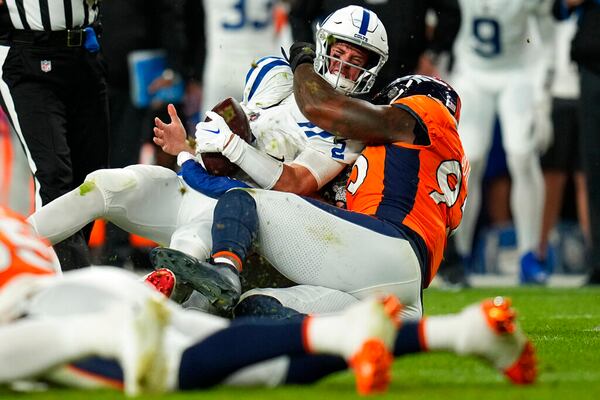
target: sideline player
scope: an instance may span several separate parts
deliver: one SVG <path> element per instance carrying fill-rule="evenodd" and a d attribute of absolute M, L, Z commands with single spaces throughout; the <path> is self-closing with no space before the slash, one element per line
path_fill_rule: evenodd
<path fill-rule="evenodd" d="M 6 383 L 17 379 L 38 378 L 84 388 L 105 386 L 123 389 L 129 394 L 205 388 L 218 384 L 260 384 L 309 383 L 329 374 L 346 368 L 346 362 L 356 370 L 358 392 L 365 393 L 384 390 L 389 380 L 390 357 L 387 348 L 393 347 L 395 356 L 422 351 L 451 351 L 461 355 L 479 356 L 504 373 L 513 383 L 523 384 L 535 381 L 536 370 L 533 346 L 514 322 L 515 316 L 507 301 L 499 298 L 470 306 L 458 314 L 427 318 L 417 322 L 406 322 L 396 331 L 391 315 L 397 315 L 399 304 L 390 300 L 384 303 L 370 299 L 353 306 L 341 314 L 298 318 L 294 321 L 240 320 L 234 322 L 195 311 L 185 311 L 126 271 L 108 267 L 79 269 L 57 277 L 52 270 L 56 259 L 53 253 L 22 219 L 0 208 L 0 247 L 2 266 L 0 273 L 0 356 L 11 363 L 0 363 L 0 383 Z M 333 356 L 317 356 L 312 353 L 325 353 Z"/>
<path fill-rule="evenodd" d="M 314 291 L 338 291 L 360 298 L 375 294 L 394 294 L 404 304 L 403 316 L 418 319 L 422 314 L 421 291 L 428 286 L 436 273 L 442 258 L 448 235 L 460 225 L 466 196 L 467 164 L 457 130 L 460 113 L 460 98 L 449 85 L 436 79 L 418 75 L 401 78 L 387 86 L 375 100 L 378 105 L 343 95 L 336 91 L 309 66 L 316 54 L 307 47 L 296 43 L 290 51 L 291 66 L 294 70 L 294 93 L 300 109 L 313 122 L 348 138 L 364 140 L 367 146 L 355 163 L 347 185 L 348 211 L 292 194 L 257 190 L 233 190 L 223 195 L 216 206 L 212 230 L 213 244 L 211 263 L 197 262 L 171 249 L 153 249 L 151 257 L 191 283 L 215 305 L 221 300 L 235 299 L 236 276 L 255 239 L 257 251 L 290 280 L 311 290 L 310 294 L 296 293 L 297 288 L 264 290 L 259 293 L 276 298 L 283 306 L 302 312 L 312 312 Z"/>
<path fill-rule="evenodd" d="M 227 97 L 241 98 L 242 93 L 240 84 L 243 80 L 251 61 L 256 59 L 265 54 L 278 54 L 282 44 L 287 41 L 278 30 L 277 21 L 274 21 L 277 8 L 282 6 L 279 1 L 267 0 L 201 0 L 204 16 L 204 32 L 206 39 L 206 51 L 202 81 L 202 116 L 215 104 Z"/>
<path fill-rule="evenodd" d="M 182 170 L 183 180 L 172 171 L 155 166 L 138 165 L 119 169 L 97 171 L 89 175 L 83 185 L 34 213 L 29 220 L 38 233 L 55 243 L 63 240 L 82 226 L 97 218 L 105 218 L 127 231 L 143 236 L 201 259 L 207 259 L 211 246 L 210 228 L 215 200 L 192 189 L 186 179 L 186 167 Z M 290 67 L 284 60 L 276 58 L 264 58 L 248 74 L 244 103 L 250 114 L 251 128 L 257 140 L 253 148 L 234 135 L 228 135 L 234 141 L 224 150 L 231 150 L 232 154 L 223 151 L 246 172 L 258 187 L 308 194 L 318 189 L 355 160 L 363 144 L 350 141 L 336 141 L 334 136 L 308 121 L 297 108 L 292 91 L 292 77 Z M 387 43 L 385 29 L 375 14 L 361 7 L 350 6 L 334 12 L 321 32 L 330 40 L 339 41 L 340 45 L 328 49 L 337 53 L 322 55 L 332 59 L 331 63 L 367 54 L 369 64 L 360 68 L 355 84 L 347 88 L 342 85 L 348 83 L 345 74 L 353 73 L 351 68 L 338 69 L 331 72 L 332 83 L 349 93 L 365 93 L 370 89 L 379 70 L 387 58 Z M 222 136 L 209 133 L 218 124 L 224 125 L 223 119 L 213 114 L 214 121 L 199 123 L 197 130 L 197 141 L 214 147 L 215 143 L 207 139 L 213 136 L 222 142 Z M 171 107 L 173 121 L 167 125 L 157 120 L 157 137 L 165 138 L 164 134 L 176 134 L 183 141 L 186 132 Z M 363 39 L 354 39 L 354 33 L 364 32 Z M 207 150 L 199 145 L 199 150 Z M 196 171 L 200 165 L 194 164 Z"/>
<path fill-rule="evenodd" d="M 462 117 L 460 135 L 472 169 L 469 184 L 470 198 L 461 230 L 457 234 L 457 251 L 466 260 L 471 255 L 474 231 L 480 209 L 481 195 L 481 183 L 493 135 L 494 118 L 497 112 L 502 129 L 502 141 L 512 182 L 510 203 L 516 230 L 520 260 L 521 282 L 526 283 L 545 283 L 547 276 L 535 253 L 539 246 L 544 199 L 544 186 L 539 157 L 540 135 L 534 135 L 534 119 L 540 105 L 549 99 L 535 99 L 541 91 L 539 86 L 545 74 L 540 64 L 549 62 L 538 55 L 539 46 L 531 41 L 532 18 L 541 21 L 550 17 L 550 5 L 548 0 L 515 0 L 508 2 L 500 0 L 459 0 L 463 23 L 455 44 L 455 55 L 456 63 L 451 81 L 456 90 L 460 92 L 464 111 Z M 542 133 L 544 127 L 538 126 L 535 132 Z"/>

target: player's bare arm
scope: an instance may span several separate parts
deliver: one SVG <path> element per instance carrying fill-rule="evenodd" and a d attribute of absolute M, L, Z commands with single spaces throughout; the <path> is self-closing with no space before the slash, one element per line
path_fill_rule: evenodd
<path fill-rule="evenodd" d="M 297 164 L 284 164 L 283 171 L 277 182 L 272 189 L 280 191 L 293 193 L 301 195 L 307 195 L 315 193 L 318 189 L 318 184 L 316 179 L 312 173 L 305 167 Z"/>
<path fill-rule="evenodd" d="M 362 100 L 346 96 L 338 92 L 315 72 L 311 65 L 307 63 L 297 67 L 294 73 L 294 92 L 297 103 L 301 111 L 310 121 L 328 131 L 333 132 L 345 138 L 360 140 L 370 144 L 387 143 L 399 141 L 413 143 L 415 136 L 413 132 L 416 122 L 414 118 L 407 112 L 398 108 L 387 106 L 376 106 Z"/>
<path fill-rule="evenodd" d="M 164 122 L 158 117 L 155 118 L 155 126 L 153 129 L 155 135 L 153 139 L 154 143 L 161 147 L 164 152 L 171 155 L 178 155 L 180 152 L 185 151 L 194 154 L 194 150 L 186 140 L 187 138 L 187 134 L 181 121 L 173 104 L 168 104 L 167 110 L 171 120 L 168 124 Z"/>

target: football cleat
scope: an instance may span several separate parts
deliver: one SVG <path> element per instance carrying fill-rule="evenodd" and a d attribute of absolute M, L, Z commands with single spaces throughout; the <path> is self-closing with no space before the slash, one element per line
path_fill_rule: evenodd
<path fill-rule="evenodd" d="M 154 248 L 150 254 L 150 260 L 154 266 L 166 267 L 173 272 L 177 280 L 186 283 L 205 297 L 211 305 L 220 312 L 229 313 L 238 301 L 241 294 L 241 285 L 238 271 L 231 265 L 220 263 L 213 264 L 197 260 L 197 259 L 177 250 L 166 248 Z"/>
<path fill-rule="evenodd" d="M 548 273 L 545 269 L 543 264 L 536 256 L 533 252 L 529 252 L 522 256 L 520 263 L 520 282 L 523 284 L 532 284 L 543 285 L 547 283 L 549 277 Z"/>
<path fill-rule="evenodd" d="M 495 368 L 501 371 L 513 384 L 529 384 L 535 381 L 537 374 L 535 351 L 534 347 L 516 323 L 516 313 L 511 307 L 510 299 L 499 297 L 466 307 L 459 315 L 463 321 L 463 335 L 459 338 L 457 350 L 458 354 L 473 355 L 478 355 L 489 361 Z"/>
<path fill-rule="evenodd" d="M 130 396 L 135 396 L 141 393 L 160 393 L 166 391 L 166 375 L 167 367 L 166 362 L 167 358 L 162 351 L 164 332 L 170 318 L 170 312 L 166 306 L 164 300 L 152 297 L 140 307 L 131 309 L 125 320 L 120 358 L 120 362 L 123 372 L 125 393 Z"/>
<path fill-rule="evenodd" d="M 145 276 L 144 281 L 150 284 L 158 291 L 164 295 L 168 298 L 170 298 L 176 283 L 176 279 L 174 274 L 169 269 L 165 268 L 161 268 L 152 272 Z"/>
<path fill-rule="evenodd" d="M 346 358 L 355 375 L 357 392 L 363 395 L 381 392 L 386 390 L 391 380 L 391 375 L 390 371 L 393 360 L 391 350 L 399 322 L 399 311 L 400 303 L 392 297 L 383 300 L 379 300 L 374 298 L 366 300 L 351 306 L 341 313 L 344 329 L 344 335 L 340 338 L 341 354 Z"/>

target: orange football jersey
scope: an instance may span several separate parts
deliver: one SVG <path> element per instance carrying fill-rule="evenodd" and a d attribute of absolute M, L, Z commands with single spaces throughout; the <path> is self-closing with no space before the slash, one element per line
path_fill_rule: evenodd
<path fill-rule="evenodd" d="M 0 207 L 0 290 L 17 276 L 25 275 L 46 275 L 55 274 L 58 261 L 48 243 L 37 236 L 31 227 L 22 217 L 15 213 Z"/>
<path fill-rule="evenodd" d="M 423 240 L 427 249 L 427 270 L 423 281 L 427 287 L 438 270 L 446 245 L 448 234 L 459 226 L 462 216 L 467 194 L 468 165 L 456 127 L 456 122 L 444 105 L 437 100 L 423 95 L 416 95 L 396 100 L 393 105 L 405 110 L 414 116 L 427 134 L 430 144 L 426 145 L 417 145 L 400 142 L 377 146 L 367 146 L 355 163 L 347 185 L 347 205 L 349 210 L 372 215 L 398 226 L 408 227 Z"/>

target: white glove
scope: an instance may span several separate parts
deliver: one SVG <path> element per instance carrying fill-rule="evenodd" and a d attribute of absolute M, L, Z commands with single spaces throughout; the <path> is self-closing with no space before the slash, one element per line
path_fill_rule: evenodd
<path fill-rule="evenodd" d="M 207 111 L 206 116 L 211 119 L 211 121 L 205 122 L 201 122 L 196 125 L 196 131 L 195 135 L 196 141 L 196 153 L 216 152 L 221 153 L 226 145 L 234 134 L 220 115 L 212 111 Z"/>

